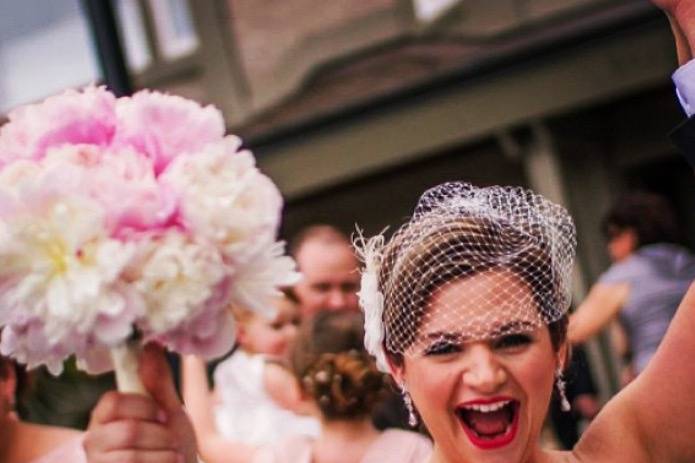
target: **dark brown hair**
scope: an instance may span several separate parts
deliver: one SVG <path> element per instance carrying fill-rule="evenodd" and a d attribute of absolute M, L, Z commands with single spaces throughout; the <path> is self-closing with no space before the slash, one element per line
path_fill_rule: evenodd
<path fill-rule="evenodd" d="M 518 275 L 530 288 L 539 311 L 546 314 L 558 312 L 558 308 L 562 303 L 560 293 L 561 284 L 558 273 L 553 269 L 550 244 L 537 239 L 533 229 L 522 231 L 498 219 L 494 221 L 472 217 L 457 217 L 447 221 L 437 218 L 436 225 L 419 227 L 399 232 L 384 249 L 384 257 L 379 276 L 379 285 L 384 293 L 384 306 L 385 350 L 396 364 L 402 363 L 401 349 L 394 349 L 394 345 L 409 346 L 414 342 L 432 294 L 447 283 L 492 270 L 509 270 Z M 566 340 L 568 318 L 565 314 L 548 324 L 549 331 L 553 348 L 557 351 Z M 412 329 L 400 331 L 396 328 L 409 318 Z M 398 335 L 397 341 L 390 339 Z"/>
<path fill-rule="evenodd" d="M 0 380 L 4 380 L 8 378 L 13 368 L 14 368 L 11 362 L 7 359 L 1 356 L 0 357 Z"/>
<path fill-rule="evenodd" d="M 291 367 L 303 391 L 311 396 L 327 420 L 361 419 L 369 415 L 374 407 L 382 398 L 387 378 L 376 368 L 373 360 L 365 351 L 363 345 L 363 319 L 361 314 L 344 311 L 322 311 L 302 324 L 291 353 Z"/>
<path fill-rule="evenodd" d="M 602 222 L 602 231 L 607 238 L 611 238 L 614 233 L 628 229 L 632 229 L 636 234 L 638 248 L 647 245 L 657 243 L 680 243 L 681 239 L 680 232 L 672 205 L 663 197 L 656 194 L 644 192 L 631 192 L 620 197 L 605 216 Z"/>

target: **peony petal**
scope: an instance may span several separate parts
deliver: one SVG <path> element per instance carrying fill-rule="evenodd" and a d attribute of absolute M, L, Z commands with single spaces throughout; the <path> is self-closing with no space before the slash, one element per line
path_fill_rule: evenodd
<path fill-rule="evenodd" d="M 105 146 L 111 143 L 116 128 L 115 97 L 103 87 L 88 87 L 80 91 L 68 90 L 62 94 L 48 98 L 40 103 L 21 107 L 9 113 L 9 122 L 0 128 L 0 163 L 5 164 L 17 159 L 42 159 L 49 148 L 70 144 L 85 144 Z"/>
<path fill-rule="evenodd" d="M 212 106 L 202 107 L 198 103 L 176 96 L 143 90 L 130 97 L 119 99 L 117 106 L 118 122 L 118 131 L 114 145 L 119 146 L 130 146 L 153 161 L 156 174 L 164 170 L 171 161 L 182 154 L 194 154 L 209 143 L 219 140 L 224 136 L 225 125 L 221 113 Z"/>

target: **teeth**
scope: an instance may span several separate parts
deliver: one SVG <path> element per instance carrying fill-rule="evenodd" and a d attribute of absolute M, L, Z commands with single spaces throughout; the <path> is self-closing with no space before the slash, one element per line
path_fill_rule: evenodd
<path fill-rule="evenodd" d="M 511 400 L 507 400 L 489 404 L 476 404 L 464 405 L 463 408 L 474 411 L 486 413 L 498 411 L 510 403 L 511 403 Z"/>

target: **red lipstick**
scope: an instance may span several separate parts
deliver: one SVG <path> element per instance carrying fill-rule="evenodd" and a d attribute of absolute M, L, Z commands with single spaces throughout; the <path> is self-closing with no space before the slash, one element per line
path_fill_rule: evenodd
<path fill-rule="evenodd" d="M 518 400 L 508 397 L 496 397 L 472 400 L 459 404 L 456 409 L 456 413 L 460 424 L 470 441 L 477 447 L 486 450 L 498 449 L 507 445 L 513 441 L 516 436 L 518 429 L 520 404 Z M 471 416 L 475 414 L 489 413 L 505 414 L 497 418 L 501 420 L 505 418 L 510 420 L 503 431 L 487 435 L 479 433 L 475 428 L 476 419 Z"/>

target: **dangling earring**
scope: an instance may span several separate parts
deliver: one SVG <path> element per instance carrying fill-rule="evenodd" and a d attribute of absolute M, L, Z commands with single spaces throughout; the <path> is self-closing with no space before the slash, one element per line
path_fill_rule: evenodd
<path fill-rule="evenodd" d="M 558 368 L 555 373 L 556 386 L 559 395 L 560 401 L 561 410 L 564 412 L 568 412 L 571 410 L 571 406 L 567 398 L 566 393 L 566 383 L 564 379 L 562 369 Z"/>
<path fill-rule="evenodd" d="M 408 412 L 408 422 L 409 426 L 413 428 L 418 425 L 418 420 L 411 397 L 407 390 L 406 386 L 404 384 L 400 386 L 403 399 L 405 405 Z"/>

